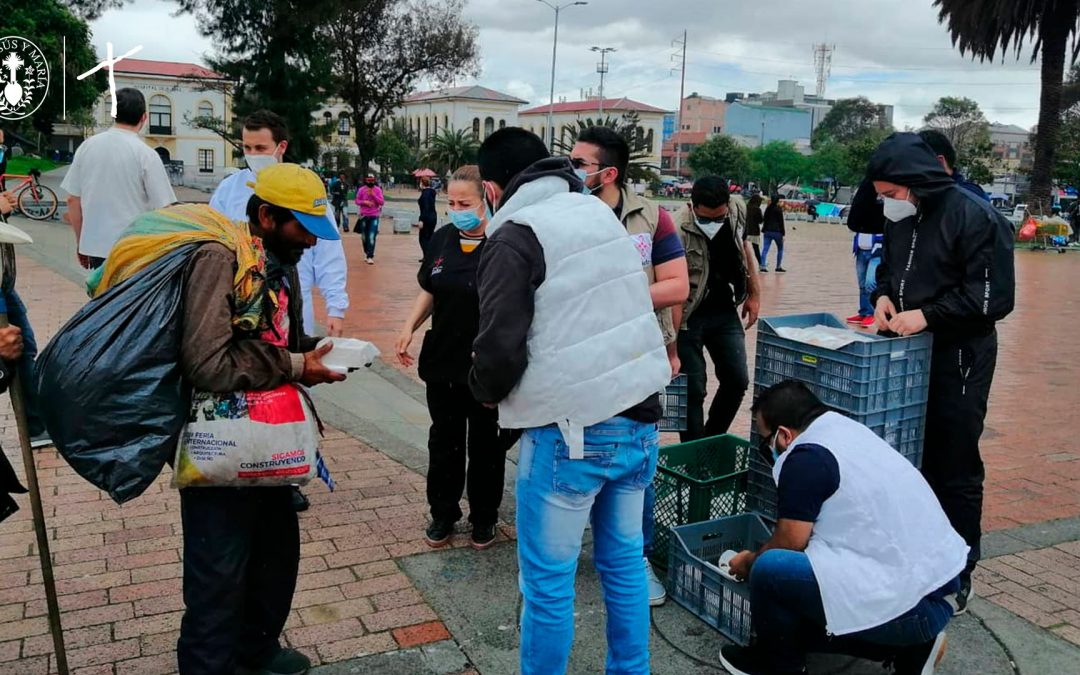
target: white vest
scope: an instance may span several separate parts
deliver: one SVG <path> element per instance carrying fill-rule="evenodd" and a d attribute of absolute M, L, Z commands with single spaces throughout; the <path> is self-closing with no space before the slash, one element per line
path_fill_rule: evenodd
<path fill-rule="evenodd" d="M 823 504 L 806 551 L 819 585 L 828 631 L 835 635 L 844 635 L 880 626 L 912 609 L 925 596 L 949 582 L 964 569 L 969 548 L 952 527 L 925 479 L 908 461 L 865 426 L 832 411 L 818 418 L 797 438 L 792 448 L 811 443 L 828 449 L 836 459 L 840 476 L 839 489 Z M 783 453 L 773 469 L 776 481 L 791 451 Z"/>
<path fill-rule="evenodd" d="M 642 269 L 639 252 L 612 210 L 598 198 L 568 191 L 567 181 L 550 175 L 523 185 L 497 213 L 488 228 L 489 237 L 507 220 L 531 228 L 543 248 L 546 271 L 544 282 L 536 289 L 534 315 L 527 339 L 528 365 L 519 383 L 499 405 L 500 425 L 506 428 L 533 428 L 557 423 L 574 459 L 584 457 L 584 427 L 603 422 L 662 390 L 671 380 L 670 366 L 652 306 L 648 281 Z"/>

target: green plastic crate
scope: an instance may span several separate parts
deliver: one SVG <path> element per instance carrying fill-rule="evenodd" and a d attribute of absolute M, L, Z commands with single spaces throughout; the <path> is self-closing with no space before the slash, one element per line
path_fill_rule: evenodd
<path fill-rule="evenodd" d="M 746 505 L 746 486 L 750 447 L 749 441 L 732 435 L 723 435 L 660 448 L 657 471 L 654 480 L 656 499 L 653 512 L 654 522 L 653 550 L 650 559 L 658 567 L 667 568 L 669 556 L 668 551 L 672 537 L 671 528 L 686 524 L 712 520 L 744 512 Z"/>

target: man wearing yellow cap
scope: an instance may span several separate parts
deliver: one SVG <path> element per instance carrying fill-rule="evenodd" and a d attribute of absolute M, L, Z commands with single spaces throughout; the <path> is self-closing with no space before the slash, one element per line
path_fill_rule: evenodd
<path fill-rule="evenodd" d="M 266 252 L 261 326 L 255 331 L 238 330 L 234 317 L 241 302 L 236 291 L 238 254 L 222 243 L 204 243 L 192 255 L 185 282 L 181 358 L 185 376 L 196 391 L 223 392 L 272 389 L 292 381 L 309 386 L 345 379 L 320 363 L 328 349 L 316 349 L 316 340 L 303 333 L 302 296 L 295 266 L 304 251 L 321 239 L 339 239 L 338 231 L 326 216 L 327 192 L 316 174 L 295 164 L 275 164 L 259 172 L 247 208 L 250 233 Z M 279 637 L 290 610 L 299 565 L 299 528 L 289 486 L 244 488 L 210 487 L 187 488 L 180 491 L 184 538 L 184 599 L 186 607 L 177 648 L 180 675 L 203 675 L 240 672 L 290 674 L 306 673 L 311 660 L 297 651 L 280 647 Z"/>

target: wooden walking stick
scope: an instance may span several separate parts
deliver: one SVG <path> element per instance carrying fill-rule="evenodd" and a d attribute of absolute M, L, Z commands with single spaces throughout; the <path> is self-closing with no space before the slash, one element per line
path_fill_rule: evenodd
<path fill-rule="evenodd" d="M 8 389 L 16 421 L 18 434 L 30 498 L 34 525 L 46 596 L 49 625 L 53 640 L 57 670 L 60 675 L 68 675 L 69 671 L 67 661 L 46 525 L 34 457 L 30 444 L 22 382 L 17 375 L 18 369 L 12 367 L 12 378 Z M 7 293 L 14 289 L 16 274 L 15 243 L 32 243 L 30 237 L 17 228 L 7 224 L 5 217 L 0 228 L 0 264 L 2 268 L 2 280 L 0 284 L 0 328 L 8 326 Z"/>

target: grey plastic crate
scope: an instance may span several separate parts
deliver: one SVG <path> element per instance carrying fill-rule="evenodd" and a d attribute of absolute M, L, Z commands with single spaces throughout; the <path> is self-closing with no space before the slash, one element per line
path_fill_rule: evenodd
<path fill-rule="evenodd" d="M 742 514 L 720 519 L 673 528 L 668 573 L 668 587 L 673 600 L 736 643 L 745 645 L 749 642 L 751 631 L 751 615 L 748 583 L 730 581 L 714 567 L 724 550 L 757 550 L 770 537 L 770 530 L 756 514 Z"/>
<path fill-rule="evenodd" d="M 674 378 L 661 395 L 661 401 L 663 409 L 663 416 L 660 421 L 658 427 L 660 431 L 685 431 L 687 427 L 688 393 L 688 379 L 686 374 L 680 374 Z"/>

